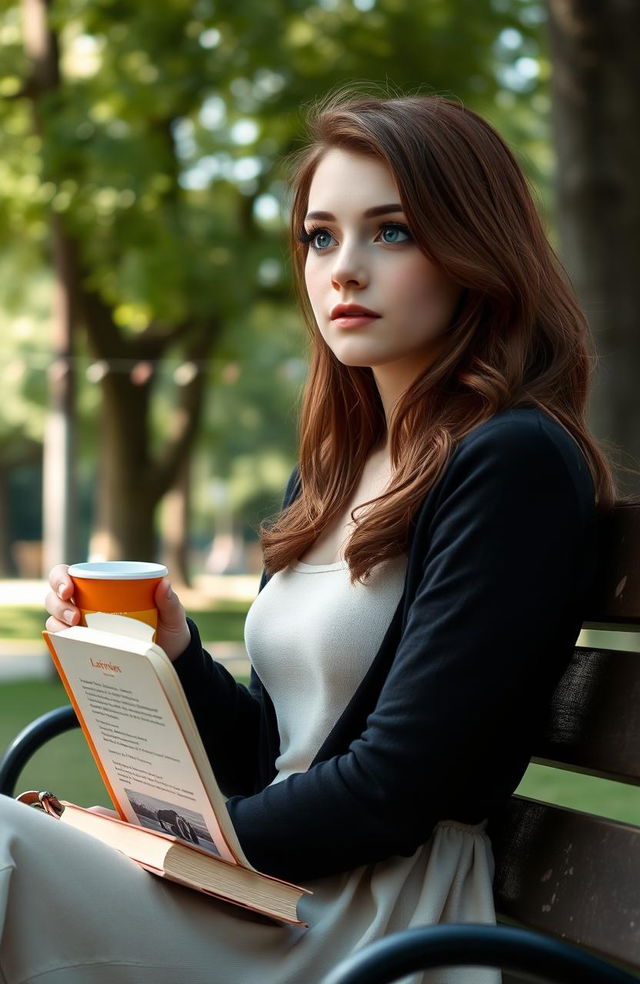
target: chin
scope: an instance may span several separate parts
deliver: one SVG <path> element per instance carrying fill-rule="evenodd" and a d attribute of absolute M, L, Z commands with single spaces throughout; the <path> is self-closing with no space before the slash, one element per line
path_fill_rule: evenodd
<path fill-rule="evenodd" d="M 339 362 L 346 366 L 353 367 L 368 367 L 372 368 L 377 365 L 382 364 L 386 361 L 380 354 L 367 351 L 361 346 L 338 346 L 332 349 L 334 355 Z"/>

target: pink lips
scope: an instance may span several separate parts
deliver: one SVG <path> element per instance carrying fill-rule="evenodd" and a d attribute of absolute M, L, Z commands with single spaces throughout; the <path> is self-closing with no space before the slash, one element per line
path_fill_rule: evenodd
<path fill-rule="evenodd" d="M 340 304 L 333 308 L 331 312 L 331 321 L 341 328 L 354 328 L 363 326 L 380 317 L 378 313 L 359 305 L 349 304 Z"/>

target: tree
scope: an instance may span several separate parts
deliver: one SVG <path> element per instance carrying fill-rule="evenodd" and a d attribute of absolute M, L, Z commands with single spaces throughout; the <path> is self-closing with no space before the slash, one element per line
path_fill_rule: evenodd
<path fill-rule="evenodd" d="M 541 126 L 534 107 L 527 109 L 523 96 L 539 85 L 535 76 L 516 69 L 536 54 L 540 29 L 530 0 L 511 10 L 498 3 L 453 0 L 424 5 L 402 0 L 275 0 L 271 3 L 192 0 L 143 1 L 124 7 L 115 0 L 23 0 L 47 17 L 52 85 L 34 83 L 40 66 L 26 56 L 16 2 L 4 0 L 3 28 L 7 66 L 0 84 L 5 172 L 0 193 L 10 216 L 3 234 L 9 242 L 11 229 L 31 230 L 44 255 L 55 256 L 56 235 L 65 246 L 66 262 L 56 268 L 79 328 L 78 351 L 92 354 L 91 377 L 102 393 L 95 545 L 103 555 L 147 557 L 154 553 L 156 506 L 170 487 L 185 480 L 185 467 L 201 417 L 209 358 L 225 326 L 240 322 L 240 313 L 258 304 L 281 306 L 290 286 L 283 262 L 282 219 L 272 214 L 285 203 L 280 158 L 298 144 L 300 104 L 350 79 L 391 78 L 401 87 L 451 92 L 485 112 L 534 159 Z M 159 400 L 161 370 L 173 358 L 177 374 L 171 398 Z M 513 72 L 508 90 L 500 73 Z"/>
<path fill-rule="evenodd" d="M 14 572 L 16 559 L 12 552 L 13 540 L 10 523 L 12 519 L 10 488 L 17 472 L 38 465 L 42 457 L 42 443 L 45 413 L 45 362 L 40 362 L 49 329 L 46 308 L 49 286 L 41 272 L 30 270 L 31 296 L 31 313 L 28 317 L 18 310 L 11 310 L 12 288 L 16 281 L 14 268 L 5 259 L 0 264 L 0 293 L 6 300 L 5 309 L 0 312 L 0 390 L 2 394 L 2 412 L 0 416 L 0 576 L 8 576 Z"/>
<path fill-rule="evenodd" d="M 29 67 L 23 92 L 32 104 L 35 134 L 42 140 L 44 177 L 57 186 L 71 173 L 78 192 L 79 206 L 51 210 L 51 241 L 59 295 L 64 298 L 63 324 L 58 329 L 63 360 L 67 356 L 66 379 L 73 370 L 70 332 L 78 321 L 84 326 L 91 351 L 105 369 L 102 382 L 102 474 L 99 484 L 97 533 L 100 553 L 107 557 L 128 555 L 144 558 L 154 556 L 154 516 L 156 507 L 183 467 L 197 429 L 205 375 L 200 369 L 215 339 L 216 319 L 198 309 L 198 303 L 187 305 L 179 294 L 187 285 L 185 276 L 175 291 L 169 318 L 157 314 L 168 300 L 160 291 L 142 298 L 150 311 L 139 331 L 127 332 L 129 317 L 117 318 L 125 295 L 136 290 L 135 278 L 125 279 L 121 290 L 109 290 L 107 264 L 113 262 L 118 209 L 106 209 L 108 234 L 103 238 L 99 234 L 100 198 L 87 195 L 96 172 L 104 179 L 98 155 L 112 150 L 110 177 L 121 181 L 123 161 L 113 154 L 113 141 L 98 135 L 84 154 L 78 140 L 68 139 L 71 126 L 78 131 L 78 103 L 85 102 L 81 85 L 76 90 L 63 77 L 59 35 L 54 18 L 47 20 L 50 5 L 43 0 L 24 0 L 25 38 Z M 158 232 L 163 223 L 177 235 L 165 258 L 168 265 L 181 247 L 182 217 L 180 211 L 178 174 L 170 130 L 175 117 L 191 107 L 191 86 L 174 82 L 170 73 L 162 112 L 146 106 L 146 115 L 130 113 L 127 125 L 138 124 L 148 138 L 147 165 L 137 172 L 143 184 L 155 181 L 157 191 L 152 222 L 138 215 L 138 236 Z M 182 380 L 170 431 L 162 449 L 153 455 L 149 439 L 150 393 L 154 364 L 178 341 L 193 371 Z M 68 384 L 59 395 L 60 405 L 68 401 L 67 418 L 70 414 L 72 395 Z M 163 23 L 164 32 L 184 25 L 178 11 L 178 23 Z M 131 363 L 131 372 L 112 372 L 112 367 Z M 99 287 L 91 284 L 92 277 L 102 281 Z M 89 240 L 89 223 L 93 224 L 93 236 Z"/>
<path fill-rule="evenodd" d="M 640 35 L 640 4 L 624 0 L 612 0 L 604 5 L 584 0 L 549 0 L 550 49 L 552 58 L 554 138 L 557 157 L 557 217 L 563 256 L 589 318 L 599 355 L 597 380 L 592 407 L 594 424 L 602 437 L 630 454 L 634 470 L 640 467 L 640 438 L 637 371 L 640 364 L 640 335 L 638 317 L 640 306 L 640 74 L 637 40 Z M 632 480 L 620 473 L 623 491 L 639 491 L 638 474 Z"/>

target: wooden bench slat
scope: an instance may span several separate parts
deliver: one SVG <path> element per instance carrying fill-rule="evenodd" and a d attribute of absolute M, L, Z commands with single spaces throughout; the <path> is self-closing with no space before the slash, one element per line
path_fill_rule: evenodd
<path fill-rule="evenodd" d="M 535 750 L 535 761 L 572 769 L 590 774 L 633 784 L 640 782 L 640 654 L 611 650 L 578 648 L 554 695 L 544 736 Z"/>
<path fill-rule="evenodd" d="M 496 859 L 496 902 L 499 914 L 531 927 L 588 948 L 604 957 L 636 969 L 640 967 L 640 828 L 514 796 L 501 818 L 492 818 L 490 828 Z"/>

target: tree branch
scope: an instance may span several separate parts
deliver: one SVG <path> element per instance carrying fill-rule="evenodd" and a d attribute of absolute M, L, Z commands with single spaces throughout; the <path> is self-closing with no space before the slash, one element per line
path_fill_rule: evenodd
<path fill-rule="evenodd" d="M 173 484 L 180 467 L 186 458 L 193 444 L 200 421 L 208 374 L 201 367 L 209 356 L 221 330 L 221 321 L 217 320 L 202 322 L 198 325 L 198 333 L 185 353 L 185 359 L 194 363 L 197 369 L 192 380 L 182 387 L 175 413 L 173 431 L 161 454 L 153 465 L 150 481 L 158 498 L 165 494 Z"/>

